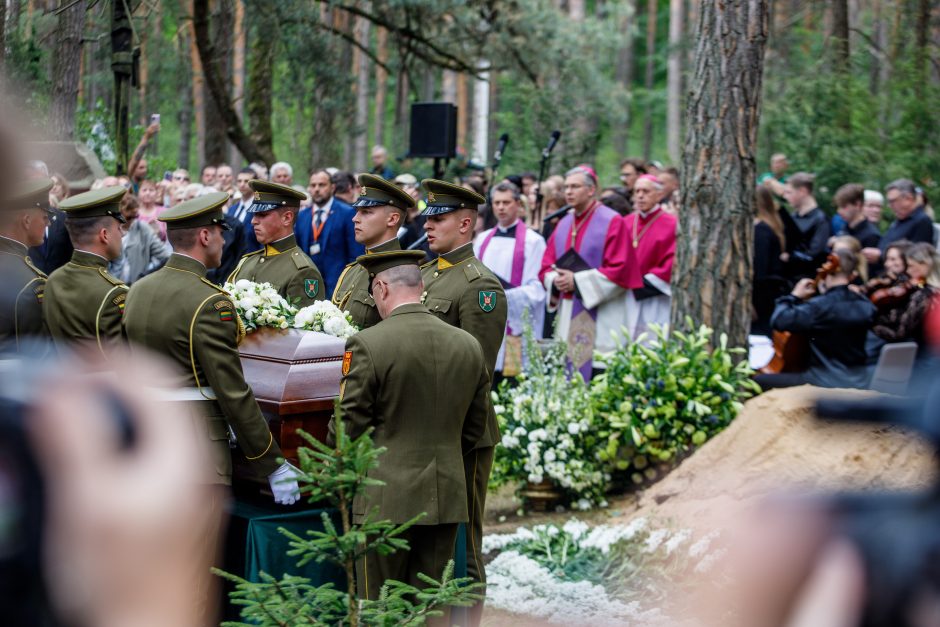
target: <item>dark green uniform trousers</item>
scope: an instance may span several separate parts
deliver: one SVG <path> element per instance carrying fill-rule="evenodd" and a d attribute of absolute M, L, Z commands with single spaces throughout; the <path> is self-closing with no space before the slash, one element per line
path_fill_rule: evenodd
<path fill-rule="evenodd" d="M 388 555 L 381 555 L 373 550 L 357 562 L 357 586 L 360 597 L 369 600 L 378 599 L 382 585 L 389 579 L 400 581 L 420 589 L 427 586 L 416 576 L 419 572 L 439 581 L 448 562 L 453 559 L 458 527 L 458 523 L 450 523 L 435 525 L 414 525 L 399 536 L 409 543 L 410 551 L 396 551 Z"/>
<path fill-rule="evenodd" d="M 493 463 L 495 447 L 475 449 L 465 455 L 464 462 L 466 482 L 468 489 L 468 511 L 470 520 L 467 525 L 467 577 L 484 584 L 484 588 L 475 591 L 485 597 L 485 589 L 486 577 L 481 552 L 485 503 L 488 482 Z M 480 601 L 468 609 L 468 624 L 472 627 L 480 624 L 484 603 Z"/>

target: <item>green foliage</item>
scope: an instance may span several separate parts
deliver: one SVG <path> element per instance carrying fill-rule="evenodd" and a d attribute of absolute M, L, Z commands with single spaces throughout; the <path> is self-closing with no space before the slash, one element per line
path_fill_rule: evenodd
<path fill-rule="evenodd" d="M 379 519 L 374 507 L 358 525 L 351 522 L 349 513 L 354 499 L 362 495 L 367 487 L 383 484 L 368 477 L 369 471 L 378 465 L 380 456 L 386 449 L 374 447 L 368 431 L 354 440 L 348 437 L 337 406 L 334 416 L 336 445 L 330 448 L 303 431 L 298 431 L 310 447 L 298 448 L 301 492 L 312 503 L 328 503 L 340 510 L 343 528 L 337 528 L 327 514 L 323 514 L 324 531 L 308 531 L 304 537 L 280 529 L 291 541 L 289 555 L 299 558 L 298 567 L 311 563 L 333 562 L 345 570 L 348 586 L 346 590 L 337 590 L 331 583 L 313 587 L 305 577 L 285 575 L 280 580 L 261 572 L 261 582 L 255 583 L 217 569 L 215 573 L 235 583 L 235 589 L 230 595 L 232 603 L 240 606 L 243 623 L 233 622 L 223 623 L 230 626 L 331 625 L 343 624 L 394 625 L 422 625 L 427 618 L 441 615 L 445 606 L 469 606 L 481 597 L 473 591 L 480 587 L 466 578 L 453 579 L 453 562 L 449 564 L 438 580 L 422 575 L 427 586 L 421 590 L 400 582 L 387 581 L 377 600 L 357 600 L 354 579 L 355 561 L 373 551 L 385 554 L 408 549 L 408 543 L 398 536 L 424 516 L 419 516 L 401 525 Z"/>
<path fill-rule="evenodd" d="M 751 372 L 746 360 L 735 363 L 734 356 L 745 352 L 744 348 L 727 348 L 727 336 L 722 334 L 715 349 L 709 347 L 712 330 L 704 326 L 694 329 L 691 320 L 687 320 L 688 333 L 654 327 L 654 338 L 647 343 L 644 336 L 623 346 L 604 359 L 608 370 L 592 382 L 595 410 L 608 421 L 607 446 L 599 455 L 621 472 L 629 473 L 635 484 L 656 478 L 655 464 L 673 464 L 726 427 L 742 408 L 742 400 L 761 390 L 750 378 Z"/>

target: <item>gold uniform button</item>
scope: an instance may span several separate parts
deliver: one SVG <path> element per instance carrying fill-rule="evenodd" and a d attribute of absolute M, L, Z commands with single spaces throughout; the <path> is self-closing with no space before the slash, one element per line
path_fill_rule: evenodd
<path fill-rule="evenodd" d="M 437 271 L 436 270 L 433 276 L 435 278 L 437 278 L 439 276 L 439 272 Z"/>
<path fill-rule="evenodd" d="M 261 258 L 260 261 L 260 263 L 264 263 L 265 259 L 263 258 Z"/>

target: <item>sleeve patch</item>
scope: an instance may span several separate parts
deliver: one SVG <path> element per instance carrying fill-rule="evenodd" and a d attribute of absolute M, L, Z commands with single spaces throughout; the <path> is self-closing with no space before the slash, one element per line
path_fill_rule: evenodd
<path fill-rule="evenodd" d="M 342 368 L 342 372 L 343 376 L 347 376 L 351 366 L 351 362 L 353 354 L 352 351 L 346 350 L 343 357 Z"/>
<path fill-rule="evenodd" d="M 230 310 L 219 310 L 219 315 L 220 319 L 224 322 L 231 322 L 234 318 L 234 313 Z"/>
<path fill-rule="evenodd" d="M 234 309 L 233 305 L 230 301 L 226 300 L 221 300 L 213 304 L 216 310 L 228 310 L 230 311 Z"/>
<path fill-rule="evenodd" d="M 124 304 L 126 300 L 126 293 L 122 293 L 113 299 L 112 303 L 122 309 L 124 308 Z"/>

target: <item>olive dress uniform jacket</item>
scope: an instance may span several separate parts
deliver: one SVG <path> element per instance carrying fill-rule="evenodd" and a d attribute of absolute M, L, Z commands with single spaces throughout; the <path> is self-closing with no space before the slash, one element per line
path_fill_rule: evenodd
<path fill-rule="evenodd" d="M 50 333 L 58 347 L 63 347 L 75 341 L 90 341 L 102 351 L 120 341 L 122 334 L 122 320 L 128 288 L 124 283 L 107 272 L 108 260 L 96 254 L 79 250 L 74 250 L 70 261 L 52 273 L 46 285 L 43 307 L 44 318 Z"/>
<path fill-rule="evenodd" d="M 364 329 L 377 325 L 381 320 L 373 298 L 369 293 L 368 289 L 371 281 L 366 270 L 359 263 L 354 262 L 347 265 L 338 279 L 337 285 L 332 296 L 332 303 L 342 310 L 350 314 L 353 324 L 360 329 Z M 367 250 L 365 254 L 401 250 L 401 246 L 397 237 Z"/>
<path fill-rule="evenodd" d="M 174 252 L 163 268 L 141 279 L 130 288 L 124 315 L 125 332 L 131 342 L 165 356 L 178 366 L 182 375 L 181 387 L 194 388 L 203 398 L 216 399 L 200 403 L 202 411 L 197 420 L 197 431 L 209 439 L 216 476 L 207 478 L 208 483 L 231 483 L 231 455 L 229 445 L 229 425 L 236 436 L 238 445 L 260 476 L 268 476 L 279 467 L 277 459 L 282 454 L 262 415 L 252 391 L 245 381 L 237 346 L 244 334 L 234 306 L 226 292 L 205 278 L 206 269 L 198 260 Z"/>
<path fill-rule="evenodd" d="M 422 266 L 422 274 L 425 286 L 424 303 L 430 312 L 449 324 L 467 331 L 479 342 L 483 351 L 486 368 L 492 377 L 498 354 L 505 333 L 507 320 L 507 303 L 504 291 L 498 278 L 474 256 L 472 242 L 460 247 Z M 490 411 L 485 435 L 474 448 L 487 448 L 495 446 L 500 437 L 495 412 Z"/>
<path fill-rule="evenodd" d="M 427 515 L 417 524 L 431 525 L 468 521 L 467 488 L 464 475 L 463 454 L 472 448 L 484 433 L 489 401 L 489 378 L 479 343 L 467 333 L 443 323 L 428 312 L 424 306 L 416 303 L 398 306 L 382 323 L 358 333 L 347 340 L 344 367 L 346 374 L 341 385 L 341 410 L 350 438 L 358 437 L 369 427 L 375 428 L 372 437 L 376 446 L 387 448 L 377 467 L 369 471 L 369 478 L 383 481 L 386 485 L 369 487 L 353 504 L 353 514 L 357 523 L 374 507 L 378 507 L 379 518 L 402 524 L 425 511 Z M 330 424 L 330 441 L 335 432 Z"/>
<path fill-rule="evenodd" d="M 47 332 L 42 315 L 42 304 L 47 277 L 32 261 L 27 255 L 28 249 L 22 243 L 0 236 L 0 275 L 3 279 L 0 289 L 0 346 L 5 349 L 18 350 L 20 342 L 29 336 L 46 336 Z"/>
<path fill-rule="evenodd" d="M 322 275 L 309 256 L 297 246 L 294 234 L 266 245 L 260 250 L 245 255 L 228 279 L 231 284 L 243 278 L 256 283 L 269 282 L 288 302 L 297 307 L 305 307 L 318 300 L 327 299 Z"/>

